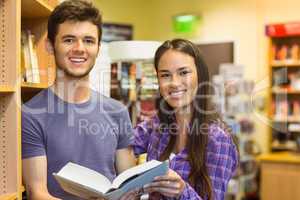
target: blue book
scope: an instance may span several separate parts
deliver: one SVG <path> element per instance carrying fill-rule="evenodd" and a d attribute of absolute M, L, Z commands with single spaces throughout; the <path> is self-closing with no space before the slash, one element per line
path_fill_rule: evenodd
<path fill-rule="evenodd" d="M 156 176 L 160 176 L 166 174 L 168 170 L 168 161 L 162 162 L 155 160 L 150 161 L 142 164 L 131 168 L 126 170 L 118 175 L 112 182 L 107 178 L 103 175 L 98 172 L 71 162 L 67 163 L 58 173 L 52 173 L 64 191 L 80 197 L 86 199 L 103 197 L 110 200 L 116 200 L 118 199 L 127 192 L 133 189 L 140 188 L 149 183 L 153 181 Z"/>

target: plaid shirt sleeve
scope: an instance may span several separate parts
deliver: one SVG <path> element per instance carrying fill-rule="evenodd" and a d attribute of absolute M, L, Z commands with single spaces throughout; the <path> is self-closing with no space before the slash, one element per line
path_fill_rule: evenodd
<path fill-rule="evenodd" d="M 227 187 L 229 181 L 235 173 L 238 166 L 238 153 L 237 148 L 233 141 L 232 137 L 222 129 L 220 127 L 216 127 L 212 131 L 212 136 L 208 144 L 207 155 L 207 164 L 209 175 L 211 179 L 213 190 L 214 199 L 221 200 L 225 199 L 225 194 Z"/>
<path fill-rule="evenodd" d="M 235 144 L 234 144 L 231 136 L 223 130 L 217 127 L 211 135 L 212 137 L 208 145 L 207 150 L 208 151 L 207 156 L 207 166 L 209 171 L 209 175 L 212 181 L 213 195 L 215 200 L 224 200 L 228 182 L 234 174 L 238 166 L 238 152 Z M 202 200 L 202 199 L 193 188 L 187 182 L 183 192 L 179 199 L 182 200 Z"/>
<path fill-rule="evenodd" d="M 183 191 L 183 192 L 179 198 L 179 200 L 203 200 L 194 189 L 195 188 L 191 187 L 187 182 Z"/>
<path fill-rule="evenodd" d="M 136 156 L 147 152 L 150 135 L 149 133 L 150 131 L 148 130 L 147 123 L 148 122 L 144 121 L 136 126 L 134 130 L 134 138 L 135 138 L 132 144 L 132 147 Z"/>

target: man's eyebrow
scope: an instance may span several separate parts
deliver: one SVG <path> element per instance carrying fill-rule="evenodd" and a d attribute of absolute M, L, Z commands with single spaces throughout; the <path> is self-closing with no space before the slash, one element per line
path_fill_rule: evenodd
<path fill-rule="evenodd" d="M 69 34 L 65 35 L 63 35 L 62 38 L 76 38 L 76 36 Z M 85 39 L 96 39 L 96 37 L 92 36 L 84 36 Z"/>
<path fill-rule="evenodd" d="M 93 36 L 84 36 L 85 39 L 92 39 L 96 40 L 97 38 Z"/>
<path fill-rule="evenodd" d="M 75 38 L 75 36 L 74 35 L 66 34 L 68 35 L 63 35 L 62 38 Z"/>

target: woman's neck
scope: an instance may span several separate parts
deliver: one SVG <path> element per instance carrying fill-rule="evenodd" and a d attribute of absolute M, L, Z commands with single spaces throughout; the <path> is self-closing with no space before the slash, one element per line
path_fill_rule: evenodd
<path fill-rule="evenodd" d="M 178 126 L 177 134 L 176 138 L 176 142 L 174 151 L 177 153 L 181 151 L 185 148 L 189 132 L 189 128 L 191 120 L 192 115 L 191 112 L 184 112 L 180 111 L 175 113 L 176 121 L 176 122 Z"/>

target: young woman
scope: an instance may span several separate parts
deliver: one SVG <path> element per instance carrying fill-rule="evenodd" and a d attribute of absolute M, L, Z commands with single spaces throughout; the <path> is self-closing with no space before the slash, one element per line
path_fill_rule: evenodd
<path fill-rule="evenodd" d="M 158 77 L 160 96 L 157 102 L 158 115 L 150 120 L 138 124 L 135 130 L 135 141 L 133 147 L 136 155 L 147 153 L 147 160 L 155 159 L 163 161 L 169 159 L 169 172 L 164 176 L 158 177 L 151 183 L 144 187 L 144 192 L 149 193 L 151 198 L 156 199 L 175 199 L 196 200 L 200 199 L 215 200 L 219 200 L 224 199 L 227 183 L 233 175 L 238 165 L 238 152 L 231 136 L 211 105 L 210 94 L 210 86 L 208 69 L 196 45 L 184 39 L 174 39 L 163 43 L 156 52 L 154 62 Z"/>

